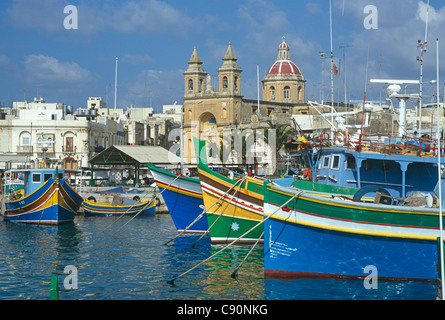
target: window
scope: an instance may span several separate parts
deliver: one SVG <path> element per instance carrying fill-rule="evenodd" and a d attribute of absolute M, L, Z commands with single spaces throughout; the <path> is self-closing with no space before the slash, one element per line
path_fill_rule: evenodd
<path fill-rule="evenodd" d="M 223 89 L 227 89 L 228 87 L 228 81 L 227 77 L 223 77 Z"/>
<path fill-rule="evenodd" d="M 237 83 L 238 79 L 236 76 L 234 79 L 234 90 L 237 90 Z"/>
<path fill-rule="evenodd" d="M 50 173 L 45 173 L 44 176 L 44 181 L 48 181 L 51 177 L 52 179 L 52 174 Z"/>
<path fill-rule="evenodd" d="M 298 87 L 297 90 L 297 99 L 301 101 L 304 100 L 303 97 L 303 92 L 302 87 Z"/>
<path fill-rule="evenodd" d="M 28 136 L 23 136 L 22 139 L 21 145 L 24 146 L 29 146 L 30 144 L 30 137 Z"/>
<path fill-rule="evenodd" d="M 283 96 L 285 100 L 289 100 L 290 98 L 290 89 L 287 85 L 284 89 L 284 94 Z"/>
<path fill-rule="evenodd" d="M 347 154 L 346 157 L 346 169 L 352 170 L 356 170 L 356 164 L 354 156 L 350 154 Z"/>
<path fill-rule="evenodd" d="M 272 87 L 270 87 L 270 100 L 275 100 L 275 89 L 272 85 Z"/>
<path fill-rule="evenodd" d="M 190 78 L 188 82 L 189 86 L 189 90 L 193 90 L 193 80 L 191 79 Z"/>
<path fill-rule="evenodd" d="M 333 155 L 331 167 L 331 169 L 339 169 L 340 159 L 340 155 Z"/>
<path fill-rule="evenodd" d="M 32 176 L 32 182 L 36 182 L 37 183 L 41 182 L 41 177 L 40 173 L 33 173 Z"/>
<path fill-rule="evenodd" d="M 329 160 L 330 156 L 324 156 L 323 158 L 323 162 L 322 167 L 325 168 L 329 168 Z"/>
<path fill-rule="evenodd" d="M 65 150 L 67 152 L 73 152 L 74 147 L 73 146 L 73 137 L 66 137 Z"/>

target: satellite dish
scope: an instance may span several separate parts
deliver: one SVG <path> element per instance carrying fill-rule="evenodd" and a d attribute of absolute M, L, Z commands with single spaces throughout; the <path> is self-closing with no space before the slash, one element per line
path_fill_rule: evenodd
<path fill-rule="evenodd" d="M 390 96 L 394 94 L 399 94 L 397 93 L 401 90 L 401 86 L 397 84 L 390 84 L 387 89 L 387 95 Z"/>

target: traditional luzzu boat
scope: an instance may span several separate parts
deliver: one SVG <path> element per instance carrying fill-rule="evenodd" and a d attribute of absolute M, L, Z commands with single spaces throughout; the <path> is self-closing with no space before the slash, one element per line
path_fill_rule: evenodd
<path fill-rule="evenodd" d="M 97 202 L 85 199 L 83 203 L 84 211 L 85 216 L 105 216 L 138 215 L 156 215 L 156 201 L 155 196 L 145 201 L 139 201 L 122 197 L 116 194 L 111 202 L 112 203 L 107 203 Z"/>
<path fill-rule="evenodd" d="M 355 188 L 359 189 L 371 186 L 385 188 L 392 196 L 403 197 L 412 192 L 432 192 L 437 183 L 437 159 L 434 152 L 434 148 L 430 148 L 433 141 L 426 137 L 420 139 L 416 138 L 407 140 L 400 137 L 383 135 L 355 134 L 351 135 L 343 133 L 346 138 L 340 147 L 336 138 L 332 139 L 319 137 L 309 146 L 296 152 L 293 156 L 298 162 L 298 170 L 307 172 L 302 178 L 312 182 L 318 191 L 331 190 L 323 186 Z M 282 186 L 288 186 L 281 183 L 279 179 L 274 182 Z"/>
<path fill-rule="evenodd" d="M 347 278 L 362 278 L 369 275 L 370 270 L 375 270 L 374 276 L 383 279 L 436 280 L 438 276 L 436 267 L 438 260 L 439 214 L 439 208 L 406 206 L 390 204 L 372 203 L 334 198 L 327 198 L 300 190 L 266 183 L 264 193 L 264 228 L 265 232 L 264 247 L 264 268 L 266 278 L 286 277 L 297 278 L 305 277 L 314 278 L 332 277 Z M 444 190 L 444 181 L 442 177 L 442 190 Z M 436 195 L 439 189 L 437 184 L 435 189 Z"/>
<path fill-rule="evenodd" d="M 199 179 L 174 174 L 156 167 L 149 162 L 148 167 L 155 180 L 156 185 L 162 193 L 163 198 L 178 232 L 191 233 L 207 233 L 208 225 L 206 217 L 198 218 L 204 209 L 202 193 Z"/>
<path fill-rule="evenodd" d="M 64 176 L 64 170 L 52 169 L 28 169 L 24 170 L 20 170 L 24 175 L 24 196 L 16 199 L 12 198 L 5 201 L 5 208 L 4 219 L 8 221 L 33 224 L 57 225 L 72 222 L 74 219 L 83 201 L 82 197 L 69 185 Z"/>
<path fill-rule="evenodd" d="M 209 234 L 211 239 L 211 243 L 226 243 L 237 240 L 237 243 L 255 243 L 259 238 L 262 243 L 263 226 L 254 227 L 263 219 L 263 181 L 252 177 L 245 177 L 238 180 L 229 178 L 212 170 L 208 167 L 206 157 L 203 156 L 204 153 L 199 152 L 202 156 L 198 157 L 198 169 L 206 214 L 209 227 Z M 205 146 L 205 141 L 195 139 L 195 150 L 202 150 Z"/>

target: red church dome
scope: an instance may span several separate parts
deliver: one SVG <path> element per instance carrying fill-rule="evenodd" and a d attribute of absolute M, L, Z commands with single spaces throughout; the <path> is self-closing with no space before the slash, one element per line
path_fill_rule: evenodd
<path fill-rule="evenodd" d="M 267 73 L 268 74 L 282 74 L 280 73 L 289 74 L 301 74 L 301 73 L 298 67 L 290 60 L 289 53 L 290 50 L 288 45 L 283 38 L 283 42 L 279 45 L 278 50 L 278 56 L 276 61 L 269 69 Z"/>
<path fill-rule="evenodd" d="M 267 74 L 271 74 L 288 73 L 301 74 L 300 70 L 299 69 L 292 61 L 286 60 L 277 60 L 269 69 L 267 73 Z"/>

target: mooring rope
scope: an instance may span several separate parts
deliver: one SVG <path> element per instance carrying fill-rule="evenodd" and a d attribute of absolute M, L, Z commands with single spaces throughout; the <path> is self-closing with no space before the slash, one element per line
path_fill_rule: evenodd
<path fill-rule="evenodd" d="M 230 202 L 226 201 L 226 205 L 224 208 L 212 224 L 208 227 L 207 232 L 209 232 L 223 214 L 228 207 Z M 237 191 L 233 192 L 235 197 L 236 192 L 239 192 L 239 190 L 242 184 L 242 180 L 243 181 L 247 180 L 245 176 L 243 179 L 237 181 L 241 181 L 241 182 L 237 187 Z M 204 237 L 205 233 L 199 237 L 193 244 L 191 247 L 194 248 L 197 243 Z M 225 196 L 231 190 L 229 190 L 221 196 L 218 200 Z"/>
<path fill-rule="evenodd" d="M 243 181 L 242 179 L 237 181 L 236 181 L 231 188 L 222 195 L 207 209 L 204 208 L 204 209 L 200 215 L 188 226 L 182 231 L 176 235 L 176 236 L 165 243 L 163 244 L 166 245 L 181 235 L 187 230 L 195 223 L 200 219 L 202 218 L 202 216 L 216 204 L 217 204 L 220 199 L 226 194 L 237 184 L 241 181 Z M 209 230 L 208 228 L 207 231 L 203 233 L 202 238 Z M 196 240 L 199 241 L 200 239 Z"/>
<path fill-rule="evenodd" d="M 246 260 L 247 258 L 251 253 L 263 236 L 264 235 L 264 231 L 263 231 L 259 238 L 256 241 L 248 253 L 244 258 L 242 261 L 234 271 L 232 272 L 231 277 L 235 279 L 236 277 L 237 279 L 238 270 Z"/>
<path fill-rule="evenodd" d="M 166 282 L 174 285 L 174 281 L 183 276 L 187 274 L 199 266 L 211 259 L 218 254 L 234 244 L 235 243 L 241 238 L 243 237 L 253 230 L 266 221 L 271 217 L 283 207 L 285 206 L 291 201 L 302 193 L 303 192 L 302 190 L 292 196 L 291 198 L 278 208 L 271 214 L 243 234 L 239 237 L 228 244 L 220 250 L 215 253 L 206 259 L 202 261 L 190 269 L 178 276 L 168 281 Z"/>
<path fill-rule="evenodd" d="M 105 231 L 107 230 L 112 226 L 121 218 L 135 205 L 137 204 L 135 203 L 129 208 L 121 215 L 106 228 L 101 231 Z M 181 176 L 179 175 L 178 175 L 175 179 L 160 192 L 159 195 L 163 195 L 161 194 Z M 154 189 L 154 193 L 153 197 L 157 196 L 156 195 L 156 189 Z"/>

